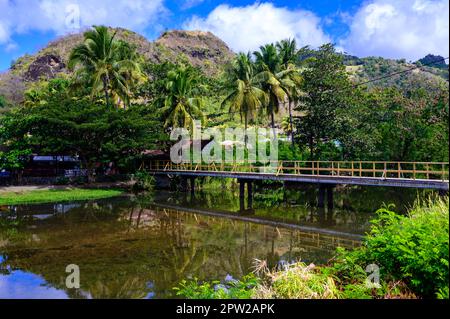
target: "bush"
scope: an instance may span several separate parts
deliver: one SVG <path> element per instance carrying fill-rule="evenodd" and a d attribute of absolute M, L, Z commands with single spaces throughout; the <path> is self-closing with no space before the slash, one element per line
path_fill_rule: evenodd
<path fill-rule="evenodd" d="M 55 182 L 56 185 L 69 185 L 70 183 L 70 179 L 67 177 L 65 177 L 61 176 L 57 178 Z"/>
<path fill-rule="evenodd" d="M 219 281 L 206 282 L 200 283 L 197 279 L 190 281 L 183 280 L 178 287 L 173 288 L 177 291 L 177 296 L 182 296 L 191 299 L 248 299 L 252 297 L 255 287 L 259 284 L 259 280 L 254 274 L 245 275 L 241 280 L 236 280 L 229 276 L 228 275 L 223 284 Z"/>
<path fill-rule="evenodd" d="M 142 170 L 138 171 L 134 174 L 135 185 L 134 183 L 133 188 L 136 191 L 148 191 L 153 189 L 156 183 L 156 181 L 154 177 L 146 171 Z"/>
<path fill-rule="evenodd" d="M 381 209 L 377 212 L 378 216 L 372 223 L 371 231 L 366 238 L 363 247 L 352 252 L 342 253 L 333 266 L 338 276 L 345 282 L 362 275 L 361 269 L 366 265 L 374 263 L 380 267 L 380 275 L 386 281 L 403 281 L 412 292 L 424 297 L 432 297 L 445 296 L 445 291 L 448 291 L 449 275 L 449 199 L 445 198 L 423 203 L 417 203 L 407 216 L 402 216 L 391 211 L 392 207 L 388 207 Z"/>

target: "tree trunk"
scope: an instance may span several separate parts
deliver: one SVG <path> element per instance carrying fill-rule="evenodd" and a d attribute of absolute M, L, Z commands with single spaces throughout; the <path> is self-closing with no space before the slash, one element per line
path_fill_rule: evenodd
<path fill-rule="evenodd" d="M 292 115 L 292 105 L 290 97 L 289 99 L 289 111 L 290 123 L 291 135 L 292 149 L 294 149 L 295 148 L 294 137 L 293 118 Z"/>
<path fill-rule="evenodd" d="M 85 160 L 82 160 L 83 165 L 87 171 L 87 180 L 88 184 L 95 182 L 94 169 L 94 164 L 89 162 L 87 159 L 83 159 Z"/>
<path fill-rule="evenodd" d="M 273 132 L 273 139 L 277 138 L 276 137 L 275 124 L 274 116 L 274 112 L 272 108 L 271 117 L 271 124 Z"/>
<path fill-rule="evenodd" d="M 310 160 L 314 160 L 314 145 L 313 136 L 310 136 L 309 138 L 309 142 L 310 156 Z"/>
<path fill-rule="evenodd" d="M 245 113 L 245 126 L 244 137 L 245 149 L 247 149 L 248 138 L 247 134 L 248 120 L 248 115 L 249 114 Z"/>
<path fill-rule="evenodd" d="M 104 76 L 103 79 L 104 92 L 105 96 L 106 102 L 107 107 L 109 108 L 110 104 L 109 99 L 109 91 L 108 93 L 109 80 L 107 76 Z"/>

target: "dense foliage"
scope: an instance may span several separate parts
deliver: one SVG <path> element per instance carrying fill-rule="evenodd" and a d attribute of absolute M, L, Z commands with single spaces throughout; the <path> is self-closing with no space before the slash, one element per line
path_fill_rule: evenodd
<path fill-rule="evenodd" d="M 154 147 L 156 143 L 164 139 L 160 127 L 154 121 L 151 110 L 144 107 L 136 107 L 125 110 L 121 109 L 106 108 L 104 104 L 98 104 L 91 101 L 89 97 L 77 97 L 69 94 L 67 90 L 58 91 L 46 96 L 44 103 L 40 103 L 31 107 L 20 108 L 6 115 L 2 120 L 2 127 L 0 138 L 11 147 L 8 154 L 17 153 L 16 161 L 20 160 L 22 152 L 31 152 L 50 155 L 59 154 L 78 156 L 89 174 L 90 180 L 93 179 L 94 168 L 99 164 L 107 164 L 112 162 L 121 167 L 126 167 L 134 159 L 139 157 L 142 151 Z"/>
<path fill-rule="evenodd" d="M 338 277 L 351 279 L 355 277 L 355 269 L 364 267 L 369 264 L 376 264 L 380 269 L 381 276 L 386 281 L 403 281 L 415 293 L 420 296 L 429 297 L 441 296 L 446 293 L 448 299 L 449 271 L 449 205 L 448 198 L 444 200 L 437 200 L 433 202 L 428 202 L 418 205 L 411 210 L 408 216 L 402 216 L 395 213 L 389 207 L 378 210 L 378 218 L 373 221 L 371 232 L 367 237 L 362 248 L 353 252 L 341 253 L 334 268 Z M 348 260 L 352 260 L 357 267 L 343 267 Z"/>
<path fill-rule="evenodd" d="M 291 141 L 280 142 L 280 160 L 375 160 L 398 161 L 448 161 L 449 127 L 448 123 L 449 105 L 448 85 L 428 90 L 427 86 L 377 87 L 376 81 L 367 85 L 355 84 L 355 78 L 344 64 L 365 65 L 369 71 L 371 63 L 376 63 L 376 70 L 384 75 L 381 62 L 376 58 L 358 59 L 338 54 L 330 43 L 315 50 L 307 47 L 298 48 L 294 40 L 284 40 L 274 44 L 267 44 L 254 53 L 240 53 L 222 74 L 210 76 L 189 64 L 189 60 L 182 56 L 171 62 L 156 63 L 147 61 L 137 53 L 134 45 L 115 38 L 115 34 L 105 27 L 96 27 L 84 34 L 84 41 L 71 52 L 70 66 L 77 71 L 71 76 L 61 74 L 53 80 L 37 82 L 24 94 L 21 105 L 12 105 L 0 96 L 0 115 L 1 127 L 0 132 L 2 167 L 20 169 L 21 159 L 27 156 L 27 149 L 43 155 L 63 151 L 91 160 L 82 159 L 84 163 L 120 162 L 137 154 L 144 146 L 151 147 L 174 127 L 190 127 L 194 120 L 202 120 L 204 126 L 219 128 L 258 125 L 280 128 Z M 68 123 L 75 123 L 84 129 L 83 135 L 68 133 Z M 93 140 L 81 147 L 77 143 L 80 136 Z M 31 119 L 41 126 L 30 127 Z M 401 78 L 394 76 L 389 78 L 395 82 Z M 89 150 L 85 149 L 89 144 L 97 145 Z M 164 149 L 164 145 L 158 145 L 158 149 Z"/>

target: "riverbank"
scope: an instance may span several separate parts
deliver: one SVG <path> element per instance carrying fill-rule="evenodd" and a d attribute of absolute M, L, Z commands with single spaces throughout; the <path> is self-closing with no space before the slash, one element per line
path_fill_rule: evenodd
<path fill-rule="evenodd" d="M 123 190 L 116 188 L 99 188 L 100 184 L 94 187 L 86 188 L 78 188 L 66 186 L 27 186 L 5 187 L 0 188 L 0 205 L 11 205 L 28 204 L 45 203 L 60 202 L 95 199 L 108 198 L 118 196 L 124 193 Z"/>
<path fill-rule="evenodd" d="M 273 299 L 372 299 L 391 299 L 428 298 L 449 299 L 449 197 L 416 203 L 407 216 L 396 214 L 390 205 L 377 211 L 378 217 L 372 221 L 371 231 L 365 238 L 362 246 L 351 251 L 338 248 L 336 255 L 327 265 L 319 266 L 296 263 L 284 266 L 280 269 L 269 269 L 266 261 L 257 260 L 254 265 L 254 272 L 240 280 L 227 277 L 223 283 L 213 282 L 182 281 L 176 289 L 179 296 L 196 299 L 238 298 Z"/>

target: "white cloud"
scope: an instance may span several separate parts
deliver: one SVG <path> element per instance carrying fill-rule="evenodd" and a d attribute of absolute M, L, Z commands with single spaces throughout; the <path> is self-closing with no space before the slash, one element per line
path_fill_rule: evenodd
<path fill-rule="evenodd" d="M 431 1 L 423 0 L 372 0 L 361 7 L 354 16 L 350 24 L 350 32 L 347 38 L 343 39 L 340 44 L 347 52 L 360 56 L 381 56 L 391 58 L 406 58 L 414 61 L 430 53 L 448 57 L 449 53 L 449 0 L 435 0 Z"/>
<path fill-rule="evenodd" d="M 18 47 L 17 43 L 13 42 L 8 42 L 10 43 L 7 43 L 4 50 L 5 50 L 5 52 L 9 53 L 14 51 L 18 49 Z"/>
<path fill-rule="evenodd" d="M 199 5 L 203 3 L 206 0 L 185 0 L 182 6 L 180 7 L 184 10 L 190 9 Z"/>
<path fill-rule="evenodd" d="M 286 8 L 276 7 L 270 3 L 255 3 L 255 4 L 242 7 L 232 7 L 228 5 L 220 5 L 213 10 L 206 18 L 195 16 L 184 23 L 183 28 L 190 30 L 200 30 L 212 32 L 223 40 L 235 51 L 252 51 L 265 44 L 287 38 L 295 38 L 300 46 L 309 45 L 316 47 L 331 41 L 329 37 L 324 33 L 321 27 L 321 21 L 316 15 L 311 12 L 303 10 L 291 10 Z"/>
<path fill-rule="evenodd" d="M 53 31 L 59 34 L 75 31 L 74 26 L 83 28 L 96 24 L 98 25 L 102 24 L 114 27 L 123 27 L 137 31 L 141 31 L 150 26 L 153 26 L 157 20 L 161 15 L 165 15 L 166 11 L 162 0 L 115 0 L 114 2 L 106 0 L 0 0 L 0 44 L 9 43 L 13 35 L 23 33 L 30 31 Z"/>

